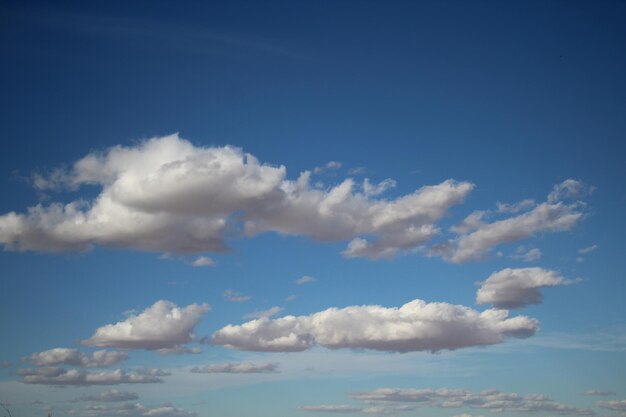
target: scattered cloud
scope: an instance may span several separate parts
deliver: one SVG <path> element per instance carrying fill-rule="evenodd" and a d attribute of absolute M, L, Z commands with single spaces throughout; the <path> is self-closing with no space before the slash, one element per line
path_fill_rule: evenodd
<path fill-rule="evenodd" d="M 304 406 L 300 407 L 300 410 L 312 412 L 335 413 L 353 413 L 362 411 L 362 409 L 348 405 L 318 405 L 314 406 Z"/>
<path fill-rule="evenodd" d="M 610 396 L 615 395 L 615 392 L 609 391 L 605 391 L 593 389 L 592 390 L 588 390 L 582 393 L 582 395 L 587 396 Z"/>
<path fill-rule="evenodd" d="M 525 246 L 521 246 L 516 249 L 516 253 L 510 257 L 512 258 L 521 260 L 525 262 L 532 262 L 540 259 L 542 255 L 541 250 L 537 248 L 533 248 L 526 250 Z"/>
<path fill-rule="evenodd" d="M 598 402 L 598 406 L 607 409 L 626 412 L 626 400 L 613 400 L 615 401 Z"/>
<path fill-rule="evenodd" d="M 30 207 L 25 213 L 10 212 L 0 216 L 0 242 L 7 250 L 62 251 L 84 251 L 96 246 L 120 247 L 176 254 L 224 251 L 228 249 L 227 238 L 250 237 L 266 232 L 308 237 L 321 242 L 352 241 L 343 255 L 350 257 L 388 258 L 417 248 L 439 233 L 436 224 L 452 206 L 461 203 L 474 187 L 472 183 L 447 180 L 439 184 L 421 187 L 412 193 L 393 199 L 378 199 L 371 195 L 391 185 L 389 181 L 370 187 L 370 195 L 360 191 L 350 177 L 327 189 L 317 189 L 309 184 L 311 172 L 303 171 L 296 180 L 286 179 L 286 167 L 262 164 L 253 156 L 233 147 L 198 147 L 174 134 L 150 139 L 133 146 L 116 146 L 102 152 L 91 153 L 74 163 L 70 169 L 55 171 L 54 175 L 38 177 L 35 186 L 42 190 L 76 190 L 85 185 L 99 186 L 99 193 L 94 199 L 78 199 L 67 204 L 55 203 Z"/>
<path fill-rule="evenodd" d="M 316 167 L 312 170 L 314 174 L 319 174 L 330 171 L 334 171 L 340 169 L 342 166 L 341 162 L 335 161 L 329 161 L 329 162 L 324 165 L 325 166 Z"/>
<path fill-rule="evenodd" d="M 295 301 L 298 297 L 297 295 L 293 294 L 290 295 L 285 298 L 285 301 L 290 302 Z"/>
<path fill-rule="evenodd" d="M 158 406 L 151 407 L 145 406 L 139 403 L 126 403 L 117 405 L 91 405 L 82 410 L 78 409 L 69 410 L 67 414 L 74 415 L 80 415 L 92 417 L 181 417 L 195 417 L 198 415 L 193 412 L 188 412 L 181 408 L 178 408 L 168 403 Z"/>
<path fill-rule="evenodd" d="M 86 346 L 112 347 L 130 349 L 156 350 L 161 349 L 177 349 L 192 341 L 194 337 L 193 331 L 203 316 L 211 307 L 207 304 L 194 304 L 181 308 L 169 301 L 159 300 L 139 314 L 129 316 L 126 320 L 113 324 L 109 324 L 97 329 L 92 337 L 82 342 Z"/>
<path fill-rule="evenodd" d="M 278 306 L 274 306 L 266 310 L 257 311 L 250 313 L 244 315 L 244 318 L 254 318 L 258 319 L 263 318 L 268 318 L 280 313 L 285 309 L 283 308 Z"/>
<path fill-rule="evenodd" d="M 27 359 L 35 366 L 46 366 L 67 365 L 92 368 L 113 366 L 128 359 L 128 354 L 124 352 L 119 352 L 103 350 L 96 351 L 89 355 L 75 349 L 67 348 L 55 348 L 45 351 L 31 354 Z"/>
<path fill-rule="evenodd" d="M 226 364 L 222 364 L 198 366 L 191 368 L 190 372 L 195 373 L 225 373 L 240 374 L 263 373 L 274 373 L 278 372 L 278 363 L 228 363 Z"/>
<path fill-rule="evenodd" d="M 139 383 L 159 383 L 164 381 L 160 377 L 170 375 L 168 373 L 156 368 L 148 369 L 138 369 L 130 372 L 120 369 L 112 371 L 94 372 L 90 372 L 79 369 L 66 369 L 58 367 L 42 367 L 38 368 L 27 368 L 18 370 L 16 374 L 22 376 L 20 382 L 28 384 L 53 385 L 66 386 L 75 385 L 79 386 L 100 385 L 111 385 Z"/>
<path fill-rule="evenodd" d="M 595 188 L 584 183 L 578 180 L 568 179 L 554 186 L 552 192 L 549 194 L 547 199 L 548 203 L 552 203 L 567 199 L 580 199 L 592 194 Z"/>
<path fill-rule="evenodd" d="M 598 246 L 594 244 L 588 247 L 582 248 L 578 250 L 578 254 L 587 254 L 596 250 Z"/>
<path fill-rule="evenodd" d="M 246 295 L 244 295 L 236 291 L 232 290 L 225 290 L 222 295 L 225 300 L 232 302 L 244 302 L 248 301 L 253 297 Z"/>
<path fill-rule="evenodd" d="M 0 369 L 6 369 L 12 367 L 12 362 L 8 361 L 0 361 Z"/>
<path fill-rule="evenodd" d="M 214 266 L 216 265 L 215 261 L 211 258 L 209 257 L 201 256 L 197 258 L 190 264 L 195 267 Z"/>
<path fill-rule="evenodd" d="M 306 316 L 288 316 L 276 319 L 263 318 L 238 325 L 228 325 L 213 334 L 213 343 L 237 349 L 255 351 L 291 352 L 308 350 L 316 344 L 330 349 L 347 348 L 402 352 L 451 350 L 471 346 L 491 345 L 503 342 L 506 337 L 527 338 L 537 331 L 538 325 L 536 320 L 523 316 L 509 318 L 506 310 L 488 310 L 479 312 L 464 306 L 441 303 L 427 303 L 421 300 L 414 300 L 398 308 L 387 308 L 379 306 L 353 306 L 340 309 L 332 308 Z"/>
<path fill-rule="evenodd" d="M 317 279 L 313 277 L 308 275 L 304 275 L 296 280 L 295 281 L 296 284 L 301 285 L 303 284 L 317 281 Z"/>
<path fill-rule="evenodd" d="M 564 278 L 556 271 L 548 270 L 537 267 L 530 268 L 521 268 L 515 269 L 507 268 L 493 273 L 481 284 L 476 296 L 476 302 L 479 304 L 492 304 L 497 308 L 511 309 L 518 308 L 531 304 L 540 304 L 542 301 L 542 295 L 541 290 L 544 288 L 571 284 L 572 281 Z"/>
<path fill-rule="evenodd" d="M 196 347 L 192 348 L 189 348 L 185 346 L 179 346 L 171 348 L 166 348 L 158 349 L 157 352 L 162 355 L 172 355 L 193 354 L 199 354 L 203 352 L 201 348 Z"/>
<path fill-rule="evenodd" d="M 133 392 L 122 391 L 115 389 L 104 391 L 99 394 L 95 395 L 84 395 L 72 401 L 73 402 L 120 402 L 127 401 L 138 400 L 139 398 L 138 394 Z"/>

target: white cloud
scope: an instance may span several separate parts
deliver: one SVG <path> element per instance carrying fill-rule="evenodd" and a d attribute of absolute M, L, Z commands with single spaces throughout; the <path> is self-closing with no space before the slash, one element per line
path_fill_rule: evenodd
<path fill-rule="evenodd" d="M 180 308 L 170 301 L 160 300 L 137 315 L 131 315 L 126 320 L 113 324 L 106 325 L 97 329 L 92 337 L 82 342 L 89 346 L 109 347 L 152 350 L 163 349 L 176 349 L 194 340 L 193 330 L 203 316 L 210 308 L 208 304 L 192 304 L 186 307 Z"/>
<path fill-rule="evenodd" d="M 618 411 L 622 411 L 626 412 L 626 400 L 613 400 L 615 401 L 599 402 L 598 404 L 600 407 L 612 410 Z"/>
<path fill-rule="evenodd" d="M 211 266 L 215 266 L 215 262 L 212 258 L 203 256 L 201 256 L 197 258 L 190 264 L 195 267 Z"/>
<path fill-rule="evenodd" d="M 361 411 L 361 408 L 357 408 L 349 405 L 318 405 L 314 406 L 304 406 L 300 407 L 300 410 L 312 412 L 318 412 L 339 413 L 353 413 Z"/>
<path fill-rule="evenodd" d="M 541 289 L 549 287 L 572 284 L 572 281 L 564 278 L 557 272 L 536 267 L 530 268 L 522 268 L 514 269 L 508 268 L 492 273 L 482 284 L 477 292 L 476 301 L 479 304 L 493 304 L 495 307 L 509 309 L 522 307 L 531 304 L 540 304 L 542 300 L 542 296 Z"/>
<path fill-rule="evenodd" d="M 226 373 L 239 374 L 262 373 L 274 373 L 278 372 L 278 363 L 228 363 L 226 364 L 222 364 L 198 366 L 191 368 L 190 372 L 195 373 Z"/>
<path fill-rule="evenodd" d="M 329 162 L 324 165 L 325 166 L 315 167 L 312 171 L 316 174 L 320 174 L 329 171 L 337 170 L 341 168 L 342 166 L 341 162 L 335 161 L 329 161 Z"/>
<path fill-rule="evenodd" d="M 119 402 L 137 400 L 139 397 L 137 393 L 117 390 L 118 389 L 112 389 L 110 390 L 104 391 L 99 394 L 95 395 L 84 395 L 72 401 L 74 402 Z"/>
<path fill-rule="evenodd" d="M 245 295 L 233 290 L 225 290 L 222 295 L 225 300 L 232 302 L 244 302 L 248 301 L 253 297 L 246 295 Z"/>
<path fill-rule="evenodd" d="M 203 352 L 201 348 L 196 347 L 192 348 L 189 348 L 185 346 L 178 346 L 171 348 L 162 348 L 157 350 L 158 353 L 162 355 L 172 355 L 193 354 L 199 354 Z"/>
<path fill-rule="evenodd" d="M 589 186 L 578 180 L 568 179 L 556 185 L 548 196 L 548 202 L 551 203 L 567 199 L 581 199 L 593 193 L 595 187 Z"/>
<path fill-rule="evenodd" d="M 55 348 L 45 351 L 31 354 L 28 358 L 33 365 L 40 366 L 44 366 L 67 365 L 83 367 L 106 367 L 111 366 L 128 359 L 128 355 L 124 352 L 120 352 L 101 350 L 93 352 L 91 356 L 75 349 L 67 348 Z"/>
<path fill-rule="evenodd" d="M 542 255 L 541 250 L 537 248 L 533 248 L 526 250 L 526 248 L 520 245 L 517 249 L 514 255 L 511 256 L 511 258 L 521 260 L 525 262 L 532 262 L 540 259 Z"/>
<path fill-rule="evenodd" d="M 363 191 L 365 195 L 370 196 L 374 196 L 379 195 L 392 188 L 395 188 L 397 184 L 395 180 L 389 178 L 384 180 L 377 184 L 372 184 L 367 177 L 365 178 L 362 185 Z"/>
<path fill-rule="evenodd" d="M 537 332 L 537 321 L 524 316 L 508 318 L 508 312 L 503 310 L 489 310 L 479 312 L 464 306 L 441 303 L 427 303 L 421 300 L 414 300 L 398 308 L 387 308 L 379 306 L 353 306 L 340 309 L 332 308 L 307 316 L 288 316 L 276 319 L 258 319 L 239 325 L 226 326 L 213 334 L 213 343 L 243 350 L 285 352 L 306 350 L 317 344 L 332 349 L 343 348 L 366 349 L 403 352 L 452 350 L 464 347 L 496 344 L 508 337 L 526 338 Z"/>
<path fill-rule="evenodd" d="M 316 278 L 315 278 L 311 276 L 305 275 L 295 280 L 295 282 L 296 284 L 301 285 L 303 284 L 317 281 Z"/>
<path fill-rule="evenodd" d="M 157 383 L 162 382 L 161 377 L 169 375 L 169 373 L 156 369 L 141 369 L 130 372 L 120 369 L 112 371 L 94 372 L 89 372 L 78 369 L 67 369 L 56 367 L 42 367 L 40 368 L 29 368 L 17 370 L 16 374 L 22 376 L 20 382 L 28 384 L 53 385 L 65 386 L 76 385 L 80 386 L 97 385 L 115 385 L 127 383 Z"/>
<path fill-rule="evenodd" d="M 286 179 L 286 167 L 259 163 L 253 156 L 233 147 L 199 147 L 174 135 L 147 140 L 134 146 L 117 146 L 102 152 L 89 154 L 75 163 L 70 170 L 55 172 L 50 178 L 40 177 L 35 184 L 39 189 L 64 188 L 72 190 L 88 184 L 99 187 L 100 193 L 92 199 L 30 207 L 25 213 L 10 212 L 0 216 L 0 242 L 7 250 L 64 251 L 83 251 L 98 245 L 177 254 L 224 251 L 228 248 L 226 236 L 237 238 L 242 225 L 244 235 L 249 237 L 266 232 L 309 237 L 315 240 L 337 242 L 368 238 L 367 248 L 346 251 L 345 256 L 390 257 L 422 245 L 438 233 L 437 223 L 451 206 L 458 204 L 474 189 L 471 183 L 448 180 L 436 185 L 422 187 L 410 194 L 387 200 L 360 192 L 352 179 L 345 179 L 329 189 L 317 189 L 309 184 L 310 172 L 305 171 L 295 180 Z M 391 185 L 388 181 L 369 189 L 375 193 Z"/>
<path fill-rule="evenodd" d="M 250 313 L 244 315 L 244 318 L 268 318 L 273 316 L 283 311 L 285 309 L 283 308 L 278 306 L 274 306 L 266 310 L 257 311 Z"/>
<path fill-rule="evenodd" d="M 582 395 L 587 396 L 608 396 L 615 395 L 615 392 L 609 391 L 605 391 L 593 389 L 592 390 L 588 390 L 582 393 Z"/>
<path fill-rule="evenodd" d="M 595 244 L 588 247 L 582 248 L 578 250 L 578 253 L 581 254 L 587 254 L 596 250 L 597 248 L 597 244 L 596 246 Z"/>
<path fill-rule="evenodd" d="M 139 403 L 127 403 L 113 406 L 107 405 L 91 405 L 83 409 L 72 409 L 67 413 L 73 415 L 79 415 L 85 417 L 196 417 L 197 414 L 193 412 L 188 412 L 181 408 L 178 408 L 168 403 L 158 406 L 151 407 L 143 405 Z"/>

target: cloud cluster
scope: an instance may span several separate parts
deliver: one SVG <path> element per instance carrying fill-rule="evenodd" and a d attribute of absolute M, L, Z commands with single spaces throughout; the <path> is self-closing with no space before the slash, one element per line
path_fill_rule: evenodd
<path fill-rule="evenodd" d="M 47 366 L 66 365 L 91 368 L 112 366 L 129 358 L 125 352 L 119 352 L 103 350 L 96 351 L 89 355 L 75 349 L 67 348 L 56 348 L 45 351 L 31 354 L 27 359 L 35 366 Z"/>
<path fill-rule="evenodd" d="M 40 190 L 68 189 L 75 190 L 84 185 L 93 185 L 101 189 L 93 200 L 78 199 L 67 204 L 55 203 L 48 206 L 37 205 L 20 214 L 12 212 L 0 216 L 0 244 L 11 250 L 62 251 L 82 251 L 97 245 L 174 253 L 222 252 L 227 249 L 227 238 L 236 237 L 241 226 L 246 237 L 266 232 L 304 236 L 320 241 L 351 241 L 343 255 L 349 257 L 364 256 L 372 258 L 391 257 L 403 251 L 416 248 L 438 234 L 437 222 L 450 207 L 461 202 L 473 188 L 471 183 L 448 180 L 436 185 L 425 186 L 412 193 L 388 200 L 378 196 L 396 183 L 388 179 L 377 185 L 366 181 L 359 185 L 349 177 L 327 190 L 310 186 L 311 172 L 305 171 L 295 180 L 286 179 L 286 167 L 262 164 L 253 156 L 233 147 L 198 147 L 175 135 L 150 139 L 130 147 L 117 146 L 102 152 L 89 154 L 76 162 L 69 171 L 57 170 L 50 175 L 38 175 L 33 184 Z M 337 163 L 326 166 L 335 169 Z"/>
<path fill-rule="evenodd" d="M 447 260 L 454 263 L 460 263 L 482 258 L 492 248 L 501 244 L 513 242 L 530 237 L 541 232 L 555 232 L 571 230 L 583 217 L 583 204 L 579 202 L 566 203 L 563 199 L 575 197 L 582 197 L 589 193 L 581 191 L 591 189 L 581 182 L 576 180 L 569 179 L 555 186 L 545 203 L 536 204 L 530 200 L 525 200 L 517 205 L 509 206 L 499 205 L 498 213 L 509 212 L 516 213 L 532 207 L 532 209 L 510 217 L 489 223 L 485 222 L 485 218 L 492 213 L 485 211 L 478 211 L 471 214 L 462 222 L 451 229 L 459 235 L 448 242 L 433 249 L 432 254 L 443 256 Z M 531 256 L 539 255 L 536 253 Z"/>
<path fill-rule="evenodd" d="M 138 393 L 122 391 L 115 389 L 110 390 L 104 391 L 99 394 L 95 395 L 84 395 L 72 401 L 73 402 L 119 402 L 130 401 L 139 399 Z"/>
<path fill-rule="evenodd" d="M 515 269 L 507 268 L 493 273 L 481 284 L 476 296 L 476 302 L 479 304 L 491 304 L 498 308 L 508 309 L 519 308 L 531 304 L 540 304 L 542 301 L 542 295 L 541 290 L 544 288 L 571 284 L 572 281 L 564 278 L 558 272 L 537 267 L 530 268 L 521 268 Z"/>
<path fill-rule="evenodd" d="M 259 364 L 251 363 L 228 363 L 226 364 L 221 364 L 198 366 L 191 368 L 190 372 L 195 373 L 224 373 L 239 374 L 262 373 L 274 373 L 278 372 L 278 363 L 263 363 Z"/>
<path fill-rule="evenodd" d="M 68 386 L 75 385 L 79 386 L 100 385 L 109 385 L 147 383 L 159 383 L 164 381 L 160 377 L 170 375 L 168 373 L 156 368 L 146 369 L 138 369 L 130 372 L 120 369 L 112 371 L 100 372 L 88 372 L 81 369 L 66 369 L 58 367 L 42 367 L 40 368 L 32 368 L 20 369 L 16 373 L 22 377 L 19 381 L 29 384 Z"/>
<path fill-rule="evenodd" d="M 238 325 L 229 325 L 215 332 L 212 339 L 215 344 L 243 350 L 285 352 L 306 350 L 317 344 L 332 349 L 347 348 L 402 352 L 451 350 L 471 346 L 490 345 L 500 343 L 507 337 L 525 338 L 534 334 L 538 327 L 536 320 L 523 316 L 509 318 L 507 310 L 489 310 L 479 312 L 464 306 L 441 303 L 427 303 L 421 300 L 414 300 L 398 308 L 387 308 L 373 305 L 365 306 L 352 306 L 341 309 L 332 308 L 306 316 L 288 316 L 275 319 L 263 318 Z"/>
<path fill-rule="evenodd" d="M 173 405 L 168 403 L 158 406 L 151 407 L 142 405 L 141 403 L 127 403 L 112 406 L 108 405 L 91 405 L 82 410 L 74 409 L 69 411 L 69 414 L 76 415 L 81 415 L 85 417 L 173 417 L 197 417 L 196 413 L 187 411 L 181 408 L 178 408 Z"/>
<path fill-rule="evenodd" d="M 109 324 L 97 329 L 91 337 L 82 343 L 88 346 L 109 347 L 132 349 L 156 350 L 163 349 L 162 353 L 170 353 L 175 350 L 180 352 L 184 345 L 194 340 L 194 329 L 204 315 L 210 308 L 208 304 L 193 304 L 182 308 L 169 301 L 159 300 L 139 314 L 130 315 L 126 320 L 113 324 Z"/>

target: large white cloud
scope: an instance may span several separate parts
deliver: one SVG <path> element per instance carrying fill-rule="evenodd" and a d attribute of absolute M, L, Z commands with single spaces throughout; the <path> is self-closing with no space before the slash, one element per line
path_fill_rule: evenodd
<path fill-rule="evenodd" d="M 170 353 L 172 349 L 180 350 L 180 348 L 194 339 L 193 330 L 203 316 L 210 308 L 208 304 L 192 304 L 186 307 L 179 307 L 170 301 L 159 300 L 139 314 L 130 316 L 126 320 L 113 324 L 106 325 L 97 329 L 92 337 L 83 341 L 83 344 L 91 346 L 154 350 L 163 349 L 163 353 Z"/>
<path fill-rule="evenodd" d="M 31 354 L 28 358 L 33 365 L 42 366 L 69 365 L 83 367 L 104 367 L 111 366 L 128 359 L 128 355 L 124 352 L 119 352 L 103 350 L 93 352 L 91 356 L 75 349 L 67 348 L 56 348 L 45 351 Z"/>
<path fill-rule="evenodd" d="M 263 318 L 238 325 L 226 326 L 213 334 L 213 343 L 237 349 L 256 351 L 303 351 L 317 344 L 332 349 L 342 348 L 369 349 L 398 352 L 451 350 L 464 347 L 496 344 L 508 337 L 524 338 L 533 335 L 538 329 L 537 321 L 524 316 L 509 318 L 507 311 L 491 309 L 481 312 L 463 306 L 444 303 L 427 303 L 421 300 L 414 300 L 398 308 L 387 308 L 375 305 L 346 307 L 342 309 L 332 308 L 307 316 L 288 316 L 275 319 Z"/>
<path fill-rule="evenodd" d="M 33 183 L 41 190 L 63 188 L 76 189 L 87 183 L 101 188 L 99 195 L 92 200 L 77 200 L 66 204 L 36 205 L 23 214 L 12 212 L 0 216 L 0 242 L 6 249 L 47 251 L 82 250 L 99 245 L 178 253 L 222 251 L 227 248 L 226 238 L 237 234 L 238 225 L 243 224 L 244 235 L 250 236 L 269 231 L 290 235 L 304 235 L 320 241 L 352 241 L 344 256 L 390 257 L 423 244 L 439 232 L 436 223 L 450 207 L 461 202 L 473 187 L 471 183 L 448 180 L 436 185 L 422 187 L 410 194 L 389 200 L 378 197 L 395 182 L 386 180 L 379 184 L 366 183 L 358 184 L 349 178 L 328 189 L 320 189 L 310 185 L 310 171 L 303 172 L 297 180 L 286 179 L 286 167 L 261 164 L 253 156 L 233 147 L 198 147 L 174 135 L 151 139 L 130 147 L 115 146 L 102 153 L 92 153 L 77 161 L 69 171 L 58 170 L 49 175 L 38 175 Z"/>
<path fill-rule="evenodd" d="M 558 272 L 537 267 L 530 268 L 521 268 L 515 269 L 507 268 L 493 273 L 483 282 L 477 292 L 476 298 L 477 304 L 493 304 L 495 307 L 508 309 L 517 308 L 530 304 L 540 304 L 542 300 L 542 295 L 541 291 L 543 288 L 569 284 L 573 281 L 564 278 Z"/>
<path fill-rule="evenodd" d="M 142 383 L 157 383 L 162 382 L 161 377 L 170 374 L 155 368 L 149 369 L 140 369 L 129 372 L 121 369 L 113 370 L 115 371 L 90 372 L 80 369 L 68 369 L 57 367 L 41 367 L 39 368 L 32 368 L 20 369 L 16 373 L 22 377 L 20 381 L 27 384 L 55 385 L 64 386 L 78 385 L 78 386 L 101 385 L 135 384 Z"/>

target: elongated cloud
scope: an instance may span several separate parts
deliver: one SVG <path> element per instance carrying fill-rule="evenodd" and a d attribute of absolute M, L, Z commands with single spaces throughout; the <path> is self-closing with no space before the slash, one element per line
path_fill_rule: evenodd
<path fill-rule="evenodd" d="M 115 389 L 110 390 L 101 392 L 100 394 L 94 395 L 84 395 L 72 401 L 73 402 L 117 402 L 130 401 L 139 399 L 138 393 L 122 391 Z"/>
<path fill-rule="evenodd" d="M 132 315 L 125 320 L 114 324 L 106 325 L 97 329 L 92 337 L 82 342 L 86 345 L 91 346 L 152 350 L 165 349 L 164 353 L 170 353 L 172 349 L 179 349 L 194 339 L 193 330 L 204 314 L 211 308 L 206 304 L 193 304 L 182 308 L 169 301 L 160 300 L 137 315 Z"/>
<path fill-rule="evenodd" d="M 531 268 L 524 268 L 514 269 L 508 268 L 493 273 L 482 284 L 477 292 L 476 301 L 479 304 L 492 304 L 498 308 L 510 309 L 522 307 L 531 304 L 540 304 L 542 301 L 542 295 L 541 290 L 544 288 L 570 284 L 573 282 L 564 278 L 558 272 L 535 267 Z"/>
<path fill-rule="evenodd" d="M 289 235 L 307 236 L 318 241 L 345 241 L 359 238 L 344 251 L 345 256 L 389 257 L 422 244 L 438 233 L 436 223 L 450 207 L 461 202 L 473 187 L 471 183 L 448 180 L 436 185 L 423 187 L 410 194 L 391 200 L 376 198 L 394 183 L 390 179 L 378 184 L 366 183 L 359 185 L 349 178 L 325 191 L 309 185 L 311 173 L 305 170 L 296 180 L 286 179 L 286 167 L 262 164 L 253 156 L 233 147 L 198 147 L 175 135 L 150 139 L 131 147 L 116 146 L 100 153 L 89 154 L 75 163 L 70 171 L 56 170 L 48 175 L 37 175 L 32 183 L 40 190 L 77 189 L 86 184 L 100 187 L 100 194 L 92 200 L 79 200 L 66 204 L 37 205 L 20 214 L 13 212 L 0 216 L 0 244 L 11 250 L 62 251 L 82 251 L 97 245 L 176 253 L 191 253 L 223 251 L 227 249 L 226 236 L 236 236 L 235 229 L 242 224 L 246 237 L 269 231 Z"/>
<path fill-rule="evenodd" d="M 300 410 L 312 412 L 333 413 L 353 413 L 362 411 L 363 409 L 348 405 L 330 405 L 303 406 L 299 408 Z"/>
<path fill-rule="evenodd" d="M 28 358 L 33 365 L 40 366 L 70 365 L 74 366 L 94 368 L 95 367 L 106 367 L 111 366 L 128 359 L 128 355 L 124 352 L 119 352 L 102 350 L 94 352 L 91 356 L 75 349 L 67 348 L 56 348 L 45 351 L 31 354 Z"/>
<path fill-rule="evenodd" d="M 113 371 L 99 372 L 90 372 L 79 369 L 68 369 L 57 367 L 44 367 L 40 368 L 32 368 L 20 369 L 16 373 L 22 377 L 20 382 L 28 384 L 53 385 L 66 386 L 76 385 L 80 386 L 99 385 L 135 384 L 144 383 L 159 383 L 164 381 L 160 377 L 169 375 L 169 373 L 156 369 L 140 369 L 129 372 L 124 370 L 118 369 Z"/>
<path fill-rule="evenodd" d="M 187 411 L 168 403 L 157 406 L 145 406 L 140 403 L 127 403 L 116 405 L 91 405 L 83 409 L 74 409 L 70 410 L 70 415 L 80 415 L 94 417 L 109 417 L 113 416 L 118 417 L 197 417 L 196 413 Z"/>
<path fill-rule="evenodd" d="M 274 319 L 263 318 L 238 325 L 226 326 L 213 334 L 213 343 L 241 350 L 287 352 L 303 351 L 312 347 L 316 344 L 333 349 L 341 348 L 368 349 L 399 352 L 452 350 L 464 347 L 496 344 L 508 337 L 526 338 L 534 334 L 538 327 L 536 320 L 523 316 L 509 318 L 506 310 L 496 310 L 476 311 L 464 306 L 441 303 L 427 303 L 421 300 L 414 300 L 398 308 L 387 308 L 379 306 L 353 306 L 340 309 L 332 308 L 307 316 L 290 316 Z"/>
<path fill-rule="evenodd" d="M 226 364 L 221 364 L 198 366 L 191 368 L 190 372 L 195 373 L 226 373 L 239 374 L 262 373 L 273 373 L 278 372 L 278 363 L 262 363 L 258 364 L 252 363 L 228 363 Z"/>

